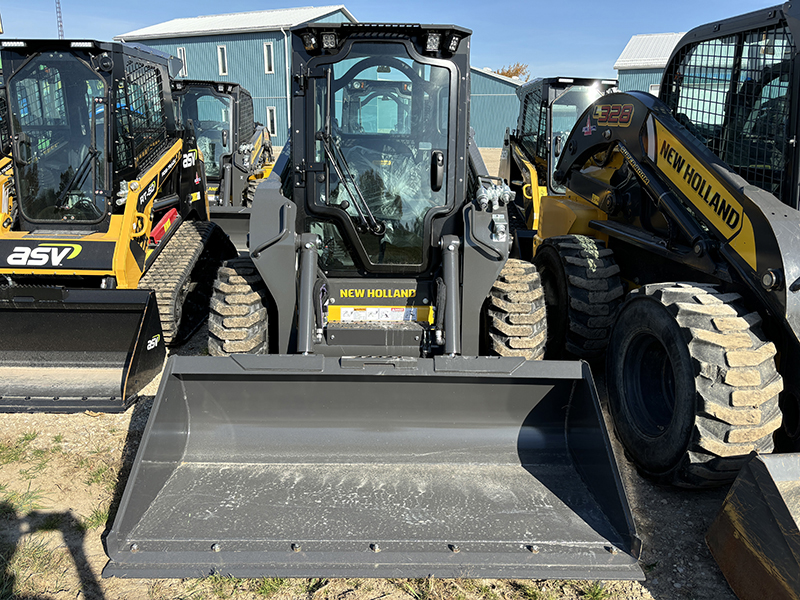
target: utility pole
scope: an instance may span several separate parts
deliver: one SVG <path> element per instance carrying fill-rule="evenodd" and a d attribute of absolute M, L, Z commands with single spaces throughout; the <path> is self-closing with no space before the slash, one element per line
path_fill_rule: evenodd
<path fill-rule="evenodd" d="M 58 39 L 64 39 L 64 34 L 62 16 L 60 0 L 55 0 L 57 21 L 58 29 Z"/>

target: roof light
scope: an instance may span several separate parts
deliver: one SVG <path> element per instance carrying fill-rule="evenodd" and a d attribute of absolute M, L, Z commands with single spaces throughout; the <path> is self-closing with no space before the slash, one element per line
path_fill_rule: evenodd
<path fill-rule="evenodd" d="M 450 39 L 448 46 L 448 51 L 451 53 L 455 53 L 457 50 L 461 39 L 458 35 L 453 35 Z"/>
<path fill-rule="evenodd" d="M 93 42 L 89 41 L 74 41 L 70 43 L 70 47 L 73 48 L 90 48 L 94 46 Z"/>
<path fill-rule="evenodd" d="M 25 47 L 26 43 L 23 41 L 3 41 L 2 43 L 2 47 L 6 48 L 17 47 Z"/>
<path fill-rule="evenodd" d="M 602 84 L 611 85 L 617 85 L 619 81 L 615 80 L 602 80 L 601 82 Z"/>
<path fill-rule="evenodd" d="M 427 34 L 426 41 L 426 52 L 435 52 L 439 51 L 441 44 L 441 33 L 431 32 Z"/>
<path fill-rule="evenodd" d="M 559 78 L 558 81 L 560 83 L 573 83 L 574 81 L 574 79 L 570 78 Z"/>
<path fill-rule="evenodd" d="M 318 44 L 316 39 L 314 35 L 310 33 L 306 33 L 302 35 L 302 37 L 304 46 L 307 51 L 312 51 L 316 49 Z"/>
<path fill-rule="evenodd" d="M 322 37 L 322 49 L 332 49 L 337 47 L 337 37 L 335 33 L 323 33 L 321 37 Z"/>

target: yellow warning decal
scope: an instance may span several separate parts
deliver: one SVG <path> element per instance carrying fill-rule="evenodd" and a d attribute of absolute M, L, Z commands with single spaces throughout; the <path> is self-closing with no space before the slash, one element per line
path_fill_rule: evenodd
<path fill-rule="evenodd" d="M 433 323 L 435 309 L 431 306 L 345 306 L 333 304 L 328 306 L 328 322 L 399 322 L 404 321 Z"/>
<path fill-rule="evenodd" d="M 720 181 L 682 144 L 673 136 L 656 120 L 656 129 L 658 149 L 656 160 L 656 165 L 669 179 L 678 190 L 683 193 L 695 208 L 701 212 L 712 225 L 728 242 L 731 248 L 745 260 L 753 269 L 757 271 L 757 259 L 753 226 L 740 203 L 731 195 Z"/>

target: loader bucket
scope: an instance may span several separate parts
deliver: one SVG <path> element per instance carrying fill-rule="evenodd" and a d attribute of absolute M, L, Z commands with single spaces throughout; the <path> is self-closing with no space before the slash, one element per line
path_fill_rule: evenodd
<path fill-rule="evenodd" d="M 245 577 L 466 577 L 644 579 L 637 562 L 640 546 L 600 413 L 588 365 L 577 362 L 528 362 L 514 358 L 327 358 L 320 356 L 237 355 L 225 358 L 171 357 L 106 545 L 109 560 L 103 576 L 138 577 L 194 577 L 214 573 Z"/>
<path fill-rule="evenodd" d="M 707 533 L 706 540 L 713 556 L 735 594 L 741 600 L 769 599 L 774 600 L 800 600 L 800 453 L 777 455 L 756 455 L 744 466 L 731 488 L 718 515 Z"/>
<path fill-rule="evenodd" d="M 13 286 L 0 289 L 0 412 L 74 412 L 86 410 L 117 412 L 125 410 L 142 388 L 158 374 L 164 361 L 165 351 L 155 298 L 151 292 L 142 290 L 115 290 L 71 289 L 37 286 Z"/>
<path fill-rule="evenodd" d="M 222 228 L 236 248 L 240 253 L 247 252 L 248 246 L 249 223 L 251 211 L 251 208 L 230 206 L 212 206 L 209 207 L 210 213 L 210 219 Z"/>

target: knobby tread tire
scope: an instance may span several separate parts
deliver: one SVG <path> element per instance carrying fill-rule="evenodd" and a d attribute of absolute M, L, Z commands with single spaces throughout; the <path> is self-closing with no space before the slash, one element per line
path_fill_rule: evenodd
<path fill-rule="evenodd" d="M 535 267 L 528 262 L 509 258 L 492 288 L 488 299 L 486 311 L 489 341 L 491 349 L 499 356 L 521 356 L 528 360 L 539 360 L 543 358 L 547 334 L 544 295 L 540 279 Z"/>
<path fill-rule="evenodd" d="M 227 356 L 235 353 L 268 354 L 268 294 L 267 289 L 252 260 L 248 256 L 226 261 L 220 268 L 215 282 L 210 306 L 209 325 L 209 354 L 213 356 Z"/>
<path fill-rule="evenodd" d="M 752 451 L 769 454 L 773 449 L 773 432 L 779 428 L 782 418 L 778 403 L 778 397 L 783 388 L 783 381 L 775 366 L 776 347 L 763 335 L 759 314 L 747 312 L 740 296 L 734 293 L 720 293 L 714 286 L 694 283 L 663 283 L 647 285 L 632 292 L 628 302 L 644 297 L 656 300 L 674 317 L 687 347 L 694 372 L 694 385 L 696 404 L 687 447 L 676 466 L 668 473 L 655 473 L 645 465 L 637 464 L 641 472 L 663 483 L 692 488 L 712 487 L 732 482 Z M 613 415 L 615 404 L 612 399 L 611 406 Z M 625 445 L 630 455 L 635 453 Z"/>
<path fill-rule="evenodd" d="M 148 270 L 141 278 L 138 285 L 138 289 L 149 289 L 155 291 L 165 345 L 176 345 L 188 338 L 206 318 L 214 273 L 221 260 L 236 252 L 226 235 L 215 223 L 205 221 L 183 221 Z"/>
<path fill-rule="evenodd" d="M 603 353 L 607 345 L 624 292 L 619 274 L 620 270 L 614 259 L 612 250 L 606 248 L 604 242 L 584 235 L 565 235 L 545 239 L 537 250 L 533 262 L 539 271 L 545 290 L 548 315 L 548 357 L 561 358 L 571 355 L 580 358 L 594 358 Z"/>

